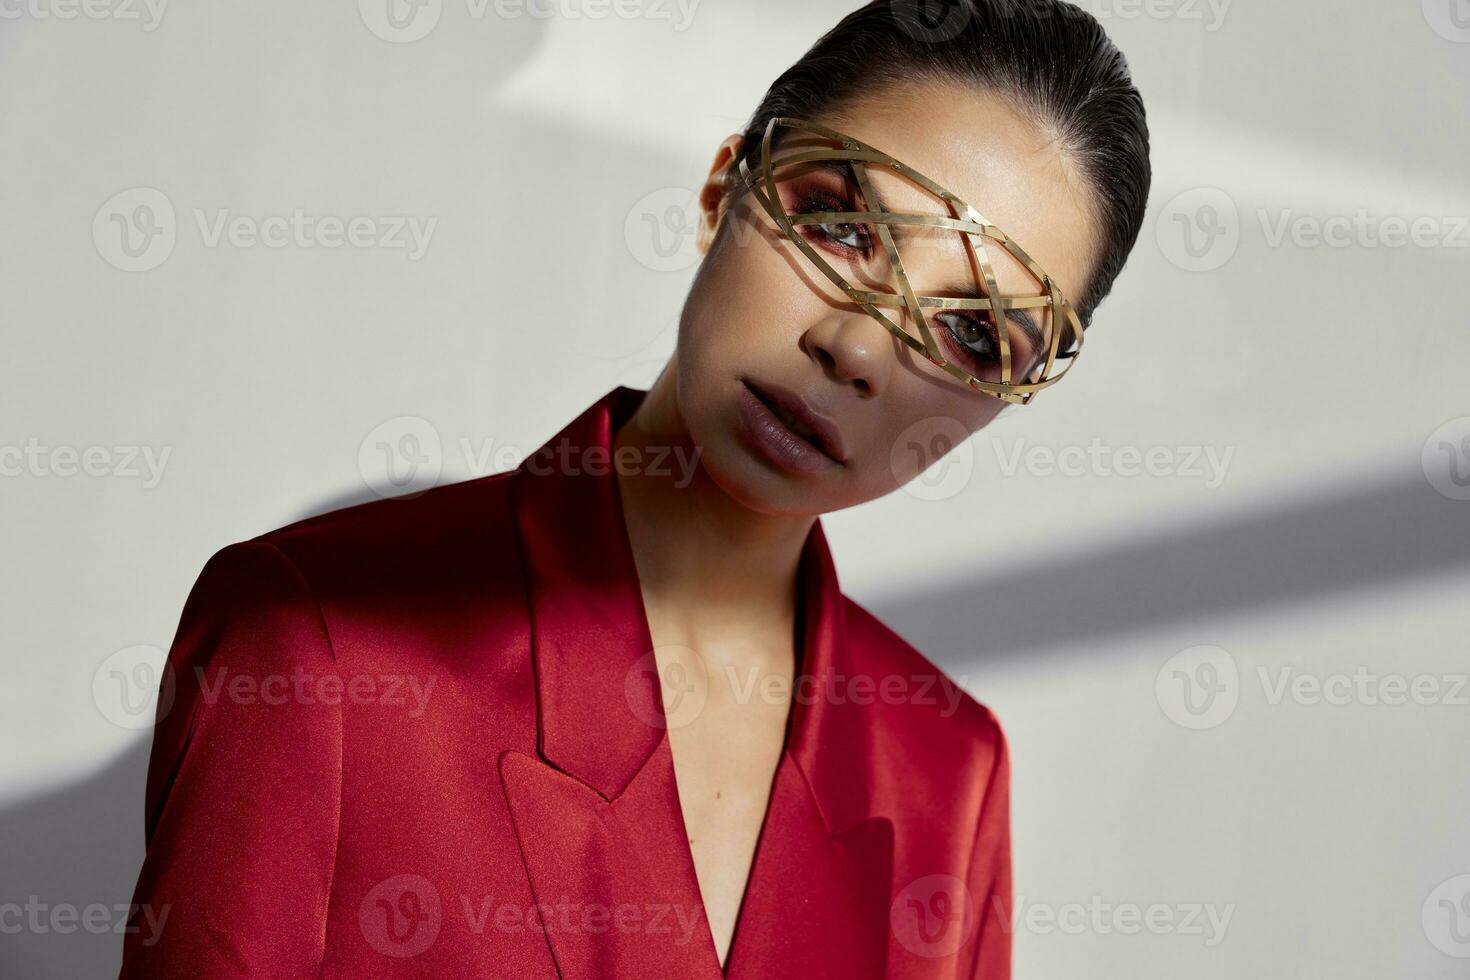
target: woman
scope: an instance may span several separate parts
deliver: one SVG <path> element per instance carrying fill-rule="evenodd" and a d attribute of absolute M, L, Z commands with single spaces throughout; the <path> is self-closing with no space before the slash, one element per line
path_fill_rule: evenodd
<path fill-rule="evenodd" d="M 148 851 L 134 900 L 163 924 L 126 937 L 123 977 L 1009 977 L 1012 928 L 1006 743 L 994 716 L 840 590 L 818 517 L 901 487 L 1009 404 L 1024 403 L 1062 376 L 1138 235 L 1150 177 L 1145 114 L 1122 57 L 1090 17 L 1056 2 L 955 4 L 937 21 L 907 3 L 873 2 L 846 18 L 774 84 L 744 130 L 721 143 L 700 196 L 703 261 L 683 311 L 676 353 L 651 390 L 612 389 L 513 471 L 319 516 L 222 549 L 207 563 L 187 602 L 171 654 L 173 697 L 161 699 L 148 780 Z"/>

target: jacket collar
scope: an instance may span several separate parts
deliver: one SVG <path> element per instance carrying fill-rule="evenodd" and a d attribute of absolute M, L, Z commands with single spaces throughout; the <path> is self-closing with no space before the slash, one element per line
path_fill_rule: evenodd
<path fill-rule="evenodd" d="M 522 462 L 512 475 L 510 501 L 521 542 L 530 614 L 530 633 L 538 699 L 539 751 L 545 762 L 588 785 L 608 801 L 616 799 L 648 761 L 665 734 L 657 673 L 652 668 L 653 645 L 621 502 L 618 481 L 610 466 L 613 435 L 645 398 L 647 391 L 618 385 L 596 401 Z M 829 834 L 836 835 L 871 815 L 870 736 L 861 711 L 849 698 L 827 696 L 855 675 L 847 646 L 845 604 L 819 517 L 805 542 L 798 567 L 802 638 L 786 753 L 802 769 Z"/>

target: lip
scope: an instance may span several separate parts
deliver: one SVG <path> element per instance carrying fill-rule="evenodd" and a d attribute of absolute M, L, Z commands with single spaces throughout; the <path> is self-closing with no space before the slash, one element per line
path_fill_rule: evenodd
<path fill-rule="evenodd" d="M 759 400 L 773 404 L 791 415 L 812 433 L 816 445 L 829 459 L 840 465 L 846 465 L 848 457 L 841 431 L 834 421 L 816 409 L 800 394 L 773 383 L 757 382 L 747 377 L 742 377 L 741 381 Z M 807 441 L 813 441 L 799 433 L 794 433 Z"/>

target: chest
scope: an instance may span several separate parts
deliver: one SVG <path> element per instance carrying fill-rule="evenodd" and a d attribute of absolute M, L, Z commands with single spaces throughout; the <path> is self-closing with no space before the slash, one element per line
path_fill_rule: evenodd
<path fill-rule="evenodd" d="M 657 645 L 656 656 L 683 821 L 705 911 L 720 959 L 725 961 L 738 919 L 750 872 L 770 802 L 772 782 L 784 748 L 790 705 L 792 650 L 746 652 L 714 642 L 697 649 L 678 643 Z"/>

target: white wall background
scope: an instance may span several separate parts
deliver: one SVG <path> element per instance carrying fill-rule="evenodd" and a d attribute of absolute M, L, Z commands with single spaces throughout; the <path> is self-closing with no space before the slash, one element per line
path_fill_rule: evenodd
<path fill-rule="evenodd" d="M 997 710 L 1013 742 L 1019 977 L 1446 979 L 1470 973 L 1470 695 L 1454 680 L 1470 671 L 1470 398 L 1465 381 L 1470 291 L 1470 7 L 1462 0 L 1361 4 L 1092 0 L 1131 62 L 1150 111 L 1156 173 L 1148 224 L 1076 374 L 1034 405 L 1013 413 L 908 492 L 824 518 L 845 587 Z M 677 219 L 722 137 L 738 128 L 765 86 L 854 0 L 622 0 L 631 17 L 590 16 L 596 5 L 429 0 L 396 41 L 381 1 L 146 4 L 141 0 L 0 0 L 0 453 L 0 623 L 0 906 L 126 904 L 141 855 L 141 801 L 148 737 L 114 682 L 170 643 L 186 590 L 219 546 L 371 494 L 359 448 L 420 418 L 448 481 L 503 469 L 612 386 L 649 384 L 669 350 L 695 252 Z M 0 976 L 76 978 L 114 974 L 118 936 L 31 926 L 0 931 Z M 269 247 L 210 236 L 219 219 L 289 217 L 363 219 L 368 245 Z M 430 230 L 425 251 L 378 243 L 398 218 Z M 1081 474 L 1045 471 L 1045 451 L 1097 452 Z M 1347 694 L 1337 705 L 1277 687 L 1284 679 Z M 1119 475 L 1115 464 L 1153 449 L 1156 474 Z M 1394 704 L 1396 677 L 1431 704 Z M 1157 933 L 1126 918 L 1128 903 L 1153 912 Z M 124 252 L 116 220 L 132 221 L 138 256 Z"/>

